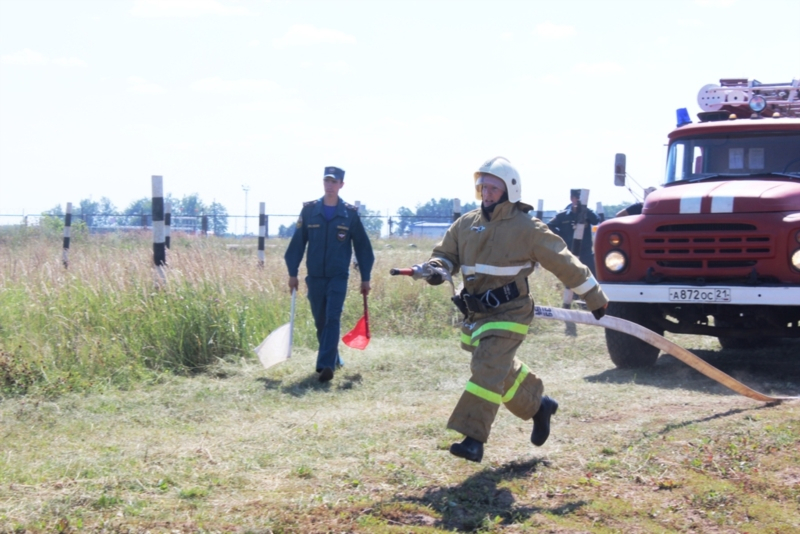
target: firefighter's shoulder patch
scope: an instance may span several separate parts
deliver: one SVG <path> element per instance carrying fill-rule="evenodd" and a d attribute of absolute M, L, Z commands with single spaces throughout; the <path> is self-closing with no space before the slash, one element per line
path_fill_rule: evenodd
<path fill-rule="evenodd" d="M 344 205 L 347 209 L 352 210 L 357 212 L 359 209 L 357 206 L 350 204 L 346 202 L 343 202 Z"/>
<path fill-rule="evenodd" d="M 319 202 L 319 199 L 315 199 L 315 200 L 304 202 L 303 205 L 304 208 L 310 206 L 311 206 Z"/>

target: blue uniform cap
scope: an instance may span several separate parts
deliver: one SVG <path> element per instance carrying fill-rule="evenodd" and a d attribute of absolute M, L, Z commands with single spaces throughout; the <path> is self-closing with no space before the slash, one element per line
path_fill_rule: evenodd
<path fill-rule="evenodd" d="M 325 167 L 324 178 L 328 177 L 332 177 L 339 181 L 343 181 L 344 177 L 345 171 L 337 167 L 331 167 Z"/>

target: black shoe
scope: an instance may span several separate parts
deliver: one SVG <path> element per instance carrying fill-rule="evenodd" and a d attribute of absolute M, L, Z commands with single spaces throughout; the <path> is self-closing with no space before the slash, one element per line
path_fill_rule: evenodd
<path fill-rule="evenodd" d="M 531 436 L 531 442 L 537 446 L 542 446 L 548 438 L 550 433 L 550 417 L 555 414 L 558 408 L 558 402 L 547 396 L 542 397 L 539 409 L 533 417 L 533 428 Z"/>
<path fill-rule="evenodd" d="M 449 450 L 451 454 L 467 460 L 479 463 L 481 462 L 483 454 L 483 443 L 467 436 L 461 443 L 453 443 Z"/>
<path fill-rule="evenodd" d="M 318 378 L 319 382 L 324 383 L 329 381 L 333 379 L 334 375 L 334 373 L 333 369 L 329 368 L 324 368 L 320 373 L 319 377 Z"/>

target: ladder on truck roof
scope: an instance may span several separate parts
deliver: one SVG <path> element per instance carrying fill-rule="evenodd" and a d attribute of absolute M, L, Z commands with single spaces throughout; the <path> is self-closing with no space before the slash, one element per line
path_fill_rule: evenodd
<path fill-rule="evenodd" d="M 728 108 L 747 107 L 751 99 L 756 96 L 761 96 L 767 101 L 765 110 L 776 111 L 787 117 L 800 117 L 800 79 L 796 79 L 789 83 L 777 83 L 765 84 L 755 80 L 749 80 L 741 78 L 720 79 L 720 85 L 710 84 L 702 87 L 698 95 L 698 104 L 703 111 L 717 111 Z"/>

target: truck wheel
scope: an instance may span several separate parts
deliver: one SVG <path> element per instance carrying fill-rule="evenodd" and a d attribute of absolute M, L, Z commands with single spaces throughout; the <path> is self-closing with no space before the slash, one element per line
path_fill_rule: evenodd
<path fill-rule="evenodd" d="M 612 362 L 619 368 L 641 368 L 655 365 L 659 355 L 659 349 L 639 339 L 624 333 L 606 329 L 605 333 L 608 351 Z M 647 304 L 619 302 L 610 302 L 606 314 L 636 323 L 663 336 L 663 329 L 659 329 L 649 317 L 653 312 L 653 307 Z"/>

